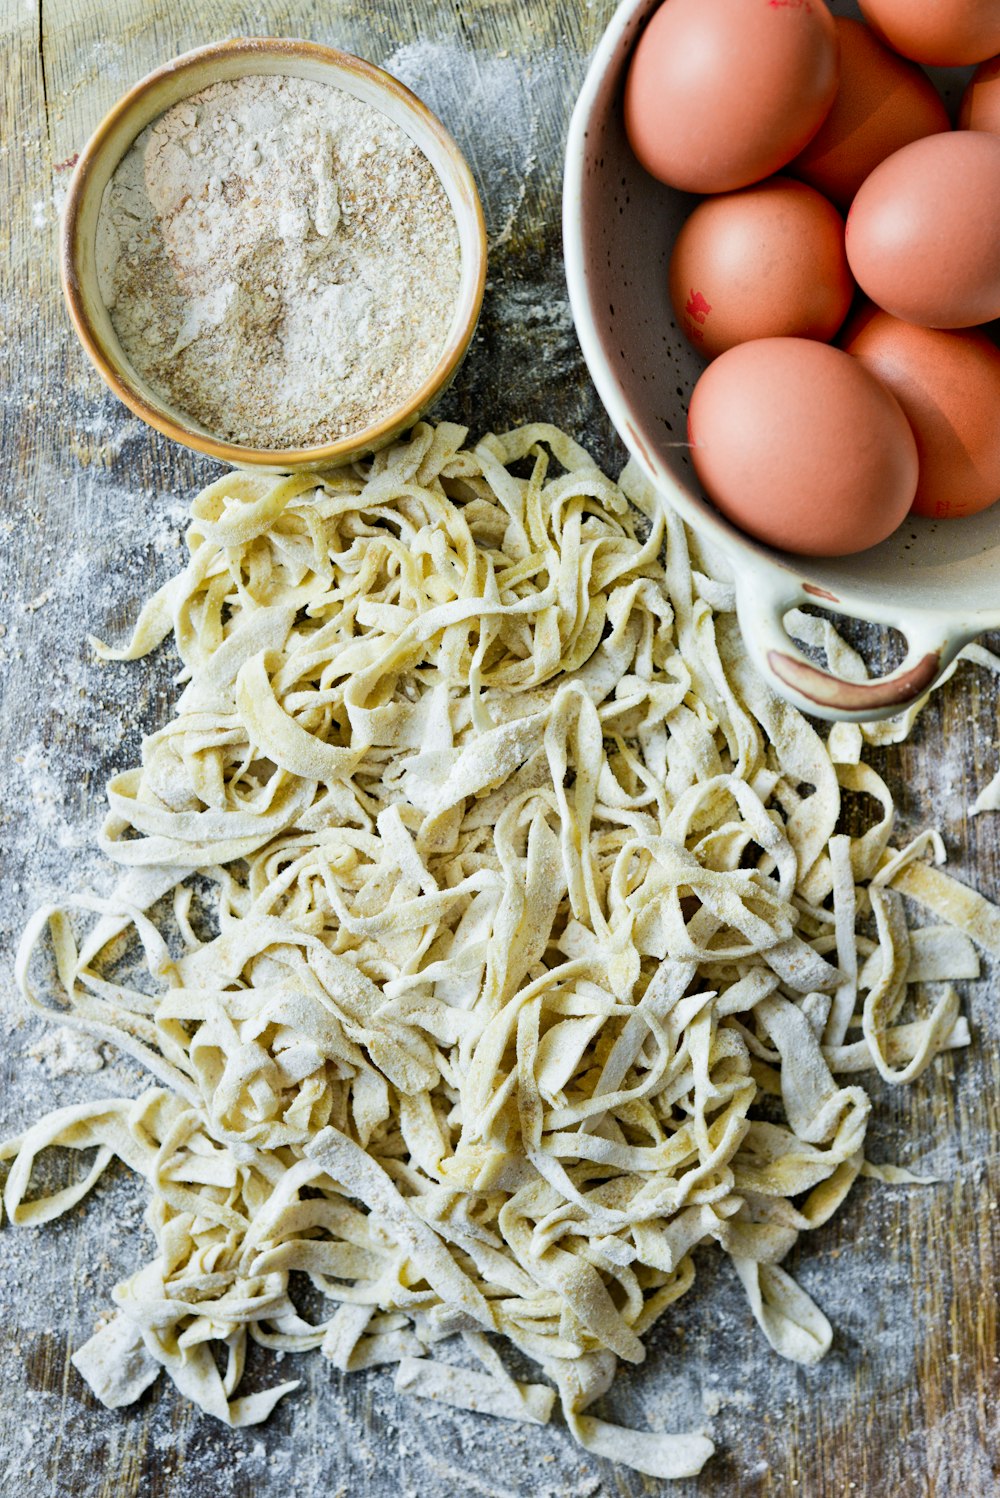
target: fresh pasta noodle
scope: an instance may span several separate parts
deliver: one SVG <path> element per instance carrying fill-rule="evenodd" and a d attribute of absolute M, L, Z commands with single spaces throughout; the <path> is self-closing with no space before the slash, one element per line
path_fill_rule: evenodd
<path fill-rule="evenodd" d="M 778 1354 L 810 1365 L 830 1346 L 830 1323 L 780 1265 L 800 1234 L 827 1222 L 861 1173 L 915 1179 L 865 1162 L 866 1070 L 906 1082 L 970 1035 L 950 982 L 979 972 L 971 937 L 996 949 L 997 911 L 922 860 L 944 856 L 933 837 L 894 850 L 892 797 L 861 755 L 866 730 L 838 725 L 826 740 L 756 677 L 738 635 L 727 577 L 630 466 L 616 485 L 560 430 L 536 424 L 465 447 L 466 430 L 445 422 L 324 479 L 227 474 L 194 500 L 187 566 L 142 609 L 129 647 L 100 654 L 134 661 L 171 635 L 184 667 L 174 719 L 144 741 L 141 765 L 112 779 L 102 845 L 124 871 L 115 893 L 40 911 L 24 936 L 17 976 L 30 1003 L 136 1057 L 156 1082 L 139 1097 L 62 1108 L 2 1145 L 11 1222 L 41 1224 L 74 1206 L 115 1156 L 148 1181 L 156 1255 L 113 1292 L 118 1314 L 75 1356 L 78 1369 L 109 1407 L 131 1402 L 164 1367 L 182 1393 L 231 1426 L 261 1421 L 294 1383 L 238 1397 L 247 1339 L 278 1350 L 316 1349 L 343 1371 L 396 1363 L 399 1391 L 542 1424 L 558 1399 L 568 1427 L 586 1449 L 664 1479 L 697 1473 L 713 1449 L 704 1432 L 628 1432 L 588 1413 L 622 1360 L 642 1362 L 645 1333 L 693 1283 L 698 1245 L 715 1242 L 729 1255 L 765 1337 Z M 37 1156 L 54 1145 L 98 1152 L 84 1178 L 45 1197 L 28 1193 Z M 841 790 L 867 791 L 880 819 L 860 837 L 840 830 Z M 865 667 L 825 625 L 801 615 L 798 631 L 858 675 Z M 62 992 L 51 1002 L 36 991 L 32 955 L 48 932 Z M 548 1382 L 521 1383 L 506 1372 L 497 1333 L 536 1361 Z M 305 1275 L 330 1309 L 314 1324 L 295 1307 L 295 1275 Z M 458 1373 L 436 1344 L 460 1335 L 482 1371 Z M 909 933 L 902 894 L 927 903 L 940 924 Z M 193 917 L 193 873 L 212 918 L 210 936 Z M 932 994 L 930 1012 L 905 1013 L 914 984 Z M 148 980 L 123 976 L 123 951 L 135 954 Z"/>

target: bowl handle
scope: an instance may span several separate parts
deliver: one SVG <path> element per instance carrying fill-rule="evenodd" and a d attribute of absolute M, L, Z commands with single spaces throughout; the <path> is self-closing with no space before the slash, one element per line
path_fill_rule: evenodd
<path fill-rule="evenodd" d="M 828 720 L 869 721 L 893 717 L 928 692 L 976 632 L 957 629 L 953 621 L 939 617 L 928 621 L 902 616 L 897 624 L 906 636 L 908 649 L 903 663 L 889 675 L 864 682 L 849 680 L 821 668 L 808 659 L 787 633 L 783 619 L 791 608 L 812 603 L 839 613 L 835 600 L 818 593 L 811 596 L 789 580 L 748 571 L 736 584 L 737 613 L 743 637 L 755 665 L 775 692 L 805 713 Z"/>

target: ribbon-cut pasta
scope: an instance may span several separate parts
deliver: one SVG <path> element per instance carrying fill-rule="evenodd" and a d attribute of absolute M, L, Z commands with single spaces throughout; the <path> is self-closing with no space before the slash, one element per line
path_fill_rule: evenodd
<path fill-rule="evenodd" d="M 783 1356 L 812 1364 L 830 1345 L 827 1319 L 779 1265 L 800 1234 L 828 1220 L 859 1174 L 903 1178 L 863 1160 L 869 1097 L 853 1079 L 868 1069 L 905 1081 L 970 1035 L 949 982 L 978 971 L 968 938 L 998 950 L 998 912 L 920 860 L 931 839 L 894 852 L 890 793 L 860 756 L 867 730 L 836 728 L 828 739 L 769 692 L 752 670 L 733 619 L 730 582 L 630 467 L 616 486 L 561 431 L 537 424 L 466 447 L 463 428 L 424 425 L 370 461 L 322 479 L 226 475 L 194 500 L 189 565 L 142 611 L 130 646 L 103 655 L 133 661 L 172 633 L 186 670 L 174 720 L 144 741 L 142 765 L 113 779 L 103 847 L 125 870 L 113 895 L 74 902 L 97 917 L 79 946 L 69 903 L 32 921 L 17 966 L 23 993 L 49 1016 L 122 1046 L 159 1081 L 140 1097 L 61 1109 L 1 1146 L 10 1221 L 41 1224 L 76 1204 L 115 1155 L 148 1180 L 156 1256 L 114 1292 L 119 1314 L 76 1355 L 77 1367 L 110 1407 L 135 1399 L 163 1366 L 184 1394 L 234 1426 L 262 1419 L 293 1383 L 237 1398 L 247 1338 L 284 1351 L 317 1348 L 343 1371 L 397 1363 L 397 1389 L 514 1419 L 548 1421 L 554 1390 L 511 1378 L 491 1337 L 507 1337 L 552 1379 L 570 1430 L 587 1449 L 663 1479 L 696 1473 L 713 1450 L 705 1433 L 631 1433 L 585 1412 L 609 1385 L 617 1357 L 641 1362 L 646 1331 L 694 1281 L 696 1248 L 712 1241 L 730 1255 L 764 1335 Z M 31 1196 L 33 1163 L 50 1145 L 98 1151 L 85 1175 L 47 1197 Z M 881 820 L 861 837 L 840 831 L 841 788 L 874 796 Z M 796 629 L 852 676 L 865 668 L 828 627 L 800 615 Z M 48 928 L 63 994 L 46 1004 L 34 988 L 31 956 Z M 426 1351 L 459 1332 L 484 1371 L 462 1372 Z M 330 1309 L 315 1325 L 295 1309 L 293 1275 L 306 1275 Z M 903 894 L 950 920 L 908 936 Z M 930 1015 L 902 1017 L 912 986 L 944 984 Z M 145 964 L 153 984 L 126 981 L 123 949 Z M 194 897 L 215 934 L 195 935 Z"/>

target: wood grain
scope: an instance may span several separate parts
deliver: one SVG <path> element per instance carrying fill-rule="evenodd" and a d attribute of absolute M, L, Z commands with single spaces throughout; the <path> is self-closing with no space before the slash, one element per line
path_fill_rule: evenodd
<path fill-rule="evenodd" d="M 610 0 L 404 0 L 246 5 L 220 0 L 45 0 L 44 6 L 8 0 L 0 13 L 4 74 L 0 202 L 12 252 L 0 267 L 5 369 L 0 425 L 4 479 L 0 660 L 0 816 L 6 898 L 0 916 L 0 1129 L 12 1133 L 51 1103 L 117 1089 L 127 1070 L 48 1080 L 24 1052 L 41 1025 L 25 1022 L 10 976 L 15 933 L 32 904 L 54 888 L 107 878 L 92 849 L 104 779 L 135 756 L 139 734 L 164 720 L 172 664 L 98 668 L 85 651 L 85 631 L 120 636 L 149 588 L 173 569 L 184 501 L 216 470 L 144 429 L 105 392 L 67 330 L 56 281 L 55 207 L 69 161 L 124 88 L 169 56 L 222 35 L 307 35 L 391 64 L 441 113 L 468 153 L 484 194 L 492 245 L 491 282 L 477 344 L 445 409 L 478 431 L 537 415 L 581 433 L 612 468 L 622 456 L 583 367 L 566 305 L 558 230 L 562 140 L 587 57 L 611 14 Z M 701 1498 L 984 1497 L 1000 1493 L 996 1311 L 1000 1182 L 1000 1035 L 993 978 L 967 988 L 976 1045 L 930 1070 L 912 1090 L 878 1089 L 869 1153 L 876 1159 L 930 1158 L 943 1183 L 916 1191 L 861 1184 L 837 1219 L 799 1247 L 792 1267 L 830 1315 L 838 1337 L 827 1363 L 806 1373 L 769 1353 L 724 1262 L 703 1252 L 697 1286 L 655 1333 L 647 1366 L 624 1372 L 608 1404 L 620 1418 L 671 1429 L 710 1420 L 720 1451 L 697 1484 L 661 1485 L 585 1457 L 559 1428 L 526 1431 L 460 1422 L 395 1398 L 387 1374 L 343 1378 L 314 1358 L 287 1358 L 305 1384 L 262 1429 L 229 1433 L 159 1386 L 134 1409 L 110 1414 L 95 1403 L 67 1360 L 107 1303 L 111 1287 L 147 1251 L 138 1186 L 114 1173 L 80 1212 L 47 1230 L 0 1234 L 0 1493 L 11 1498 L 272 1498 L 290 1493 L 347 1498 L 554 1495 L 576 1498 L 668 1491 Z M 904 828 L 941 824 L 956 871 L 994 899 L 1000 896 L 1000 832 L 996 815 L 971 820 L 967 809 L 998 766 L 997 683 L 966 670 L 933 703 L 908 744 L 873 757 L 896 795 Z M 276 1378 L 263 1355 L 250 1371 L 259 1384 Z M 870 655 L 887 647 L 862 630 Z"/>

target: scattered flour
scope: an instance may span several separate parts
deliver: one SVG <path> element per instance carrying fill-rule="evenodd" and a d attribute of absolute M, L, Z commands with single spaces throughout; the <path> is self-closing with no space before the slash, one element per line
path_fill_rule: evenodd
<path fill-rule="evenodd" d="M 483 194 L 490 249 L 494 252 L 511 241 L 530 190 L 536 187 L 541 167 L 540 110 L 555 97 L 565 78 L 565 61 L 556 53 L 542 53 L 529 60 L 483 50 L 459 49 L 428 38 L 398 46 L 381 64 L 424 99 L 454 129 Z M 489 120 L 489 129 L 482 129 L 481 121 Z"/>
<path fill-rule="evenodd" d="M 58 1026 L 45 1032 L 39 1040 L 27 1049 L 28 1056 L 41 1065 L 50 1079 L 73 1073 L 92 1073 L 102 1070 L 105 1064 L 105 1058 L 101 1050 L 92 1038 L 75 1029 L 65 1026 Z"/>

